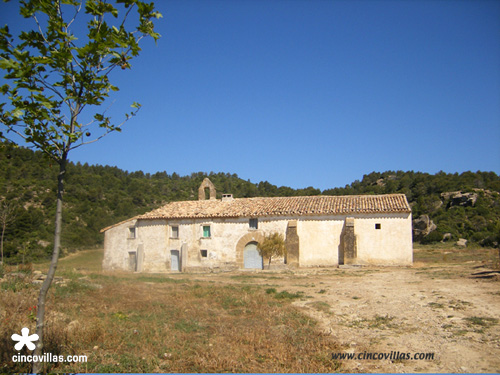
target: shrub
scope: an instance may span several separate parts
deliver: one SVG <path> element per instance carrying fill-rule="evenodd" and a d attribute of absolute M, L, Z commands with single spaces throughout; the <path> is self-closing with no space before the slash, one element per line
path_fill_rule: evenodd
<path fill-rule="evenodd" d="M 442 240 L 443 238 L 443 233 L 442 233 L 439 231 L 435 230 L 427 235 L 421 241 L 422 244 L 426 244 L 438 242 Z"/>
<path fill-rule="evenodd" d="M 262 242 L 260 243 L 258 247 L 260 255 L 264 258 L 269 258 L 269 267 L 273 256 L 277 257 L 286 255 L 286 250 L 284 238 L 283 234 L 277 233 L 273 233 L 266 236 Z"/>
<path fill-rule="evenodd" d="M 496 235 L 489 235 L 491 236 L 487 236 L 479 241 L 480 245 L 484 247 L 498 247 L 500 242 L 500 237 L 499 235 L 495 236 Z"/>
<path fill-rule="evenodd" d="M 277 299 L 294 299 L 303 297 L 303 293 L 301 292 L 294 293 L 290 293 L 286 291 L 284 291 L 274 294 L 274 297 Z"/>

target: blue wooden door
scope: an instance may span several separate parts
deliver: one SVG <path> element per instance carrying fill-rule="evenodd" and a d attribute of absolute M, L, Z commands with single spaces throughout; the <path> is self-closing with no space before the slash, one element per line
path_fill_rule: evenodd
<path fill-rule="evenodd" d="M 263 260 L 259 253 L 257 249 L 257 243 L 255 242 L 251 242 L 245 246 L 244 253 L 244 268 L 249 269 L 263 269 Z"/>
<path fill-rule="evenodd" d="M 177 250 L 171 250 L 171 270 L 178 271 L 180 271 L 180 260 L 179 251 Z"/>

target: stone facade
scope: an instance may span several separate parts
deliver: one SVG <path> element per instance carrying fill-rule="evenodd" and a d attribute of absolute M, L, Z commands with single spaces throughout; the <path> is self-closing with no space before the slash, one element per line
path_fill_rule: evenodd
<path fill-rule="evenodd" d="M 291 267 L 295 268 L 299 266 L 300 258 L 300 243 L 297 231 L 297 220 L 292 220 L 288 222 L 285 237 L 285 244 L 287 252 L 286 259 L 287 264 Z"/>
<path fill-rule="evenodd" d="M 350 217 L 345 219 L 345 223 L 341 237 L 341 242 L 340 247 L 341 247 L 339 259 L 339 264 L 352 264 L 356 262 L 357 258 L 357 247 L 355 231 L 354 232 L 355 223 L 354 218 Z"/>
<path fill-rule="evenodd" d="M 229 199 L 225 201 L 213 199 L 205 200 L 205 185 L 200 191 L 201 205 L 191 202 L 173 202 L 176 212 L 170 206 L 104 229 L 105 237 L 105 251 L 103 268 L 107 270 L 122 270 L 136 272 L 201 272 L 221 270 L 245 269 L 244 252 L 248 244 L 262 241 L 264 236 L 276 232 L 284 235 L 288 255 L 283 259 L 273 260 L 274 266 L 307 267 L 337 266 L 341 264 L 363 264 L 408 266 L 413 262 L 411 211 L 405 198 L 380 196 L 381 202 L 404 202 L 390 205 L 384 204 L 381 209 L 371 201 L 378 198 L 371 197 L 367 199 L 356 197 L 348 199 L 358 199 L 363 212 L 351 212 L 335 213 L 336 208 L 326 213 L 325 204 L 306 210 L 318 197 L 300 197 L 300 205 L 291 198 L 293 210 L 279 207 L 280 199 L 267 198 Z M 266 204 L 273 208 L 273 214 L 266 215 L 261 212 L 248 211 L 248 207 L 253 205 L 261 211 Z M 247 215 L 222 217 L 224 213 L 232 212 L 238 208 Z M 217 214 L 219 205 L 224 208 Z"/>

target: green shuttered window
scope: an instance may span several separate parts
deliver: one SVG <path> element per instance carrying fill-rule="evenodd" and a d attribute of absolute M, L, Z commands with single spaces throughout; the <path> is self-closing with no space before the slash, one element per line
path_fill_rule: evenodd
<path fill-rule="evenodd" d="M 203 226 L 203 237 L 207 238 L 212 236 L 211 235 L 210 227 L 208 224 L 207 226 Z"/>

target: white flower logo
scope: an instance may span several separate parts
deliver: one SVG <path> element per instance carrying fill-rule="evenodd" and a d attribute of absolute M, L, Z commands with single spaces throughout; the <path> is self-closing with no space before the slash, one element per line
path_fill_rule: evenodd
<path fill-rule="evenodd" d="M 21 329 L 22 336 L 15 334 L 14 333 L 11 337 L 13 341 L 18 341 L 18 342 L 14 347 L 15 349 L 19 351 L 26 345 L 29 350 L 34 350 L 36 345 L 31 342 L 39 340 L 39 336 L 36 334 L 29 335 L 29 329 L 25 327 Z"/>

